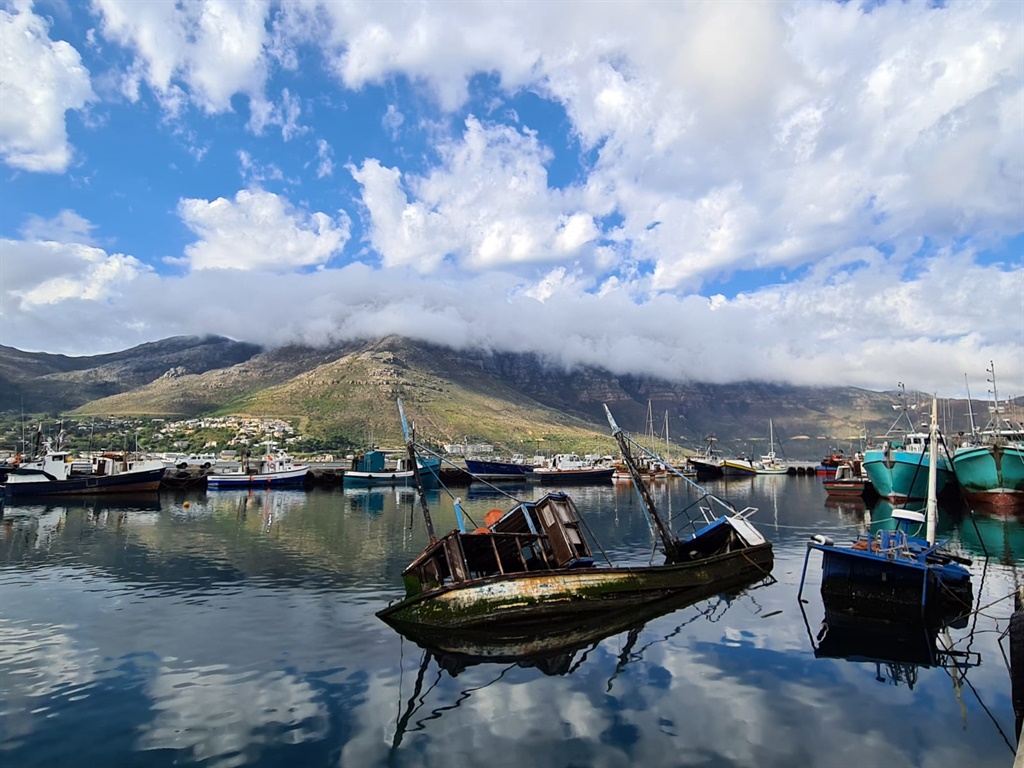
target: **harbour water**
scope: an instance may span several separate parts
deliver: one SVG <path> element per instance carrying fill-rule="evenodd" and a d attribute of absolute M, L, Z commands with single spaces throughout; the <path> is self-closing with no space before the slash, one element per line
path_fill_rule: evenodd
<path fill-rule="evenodd" d="M 735 504 L 759 508 L 752 520 L 775 546 L 774 578 L 735 594 L 702 600 L 552 658 L 484 662 L 429 654 L 376 619 L 375 611 L 403 595 L 400 573 L 427 541 L 415 494 L 407 489 L 174 492 L 143 500 L 73 500 L 8 506 L 0 523 L 0 762 L 8 768 L 70 766 L 478 766 L 928 766 L 1011 766 L 1016 746 L 1006 632 L 1024 553 L 1024 527 L 1018 519 L 942 510 L 939 535 L 952 538 L 971 559 L 976 605 L 983 609 L 936 638 L 859 646 L 821 633 L 824 611 L 818 592 L 820 561 L 812 554 L 802 604 L 797 598 L 809 535 L 822 532 L 839 542 L 852 540 L 861 527 L 888 514 L 887 505 L 830 504 L 816 477 L 765 476 L 706 485 Z M 606 555 L 618 565 L 657 562 L 652 534 L 630 484 L 568 488 Z M 507 508 L 509 501 L 485 486 L 453 489 L 477 522 L 492 508 Z M 681 514 L 695 498 L 680 479 L 655 484 L 654 498 L 666 514 Z M 442 489 L 427 495 L 437 532 L 455 527 L 451 501 Z M 534 498 L 542 489 L 525 485 L 504 487 L 519 498 Z"/>

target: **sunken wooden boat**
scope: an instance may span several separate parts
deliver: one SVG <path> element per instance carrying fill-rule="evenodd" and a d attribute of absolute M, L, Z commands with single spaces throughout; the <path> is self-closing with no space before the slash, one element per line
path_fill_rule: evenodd
<path fill-rule="evenodd" d="M 648 622 L 717 596 L 729 599 L 763 580 L 763 572 L 752 570 L 733 579 L 720 579 L 687 589 L 673 589 L 668 596 L 627 608 L 617 602 L 615 611 L 590 611 L 575 613 L 564 611 L 544 622 L 497 622 L 451 631 L 451 627 L 387 619 L 402 635 L 438 657 L 444 656 L 464 666 L 480 663 L 513 662 L 561 657 L 595 645 L 606 638 L 628 631 L 638 631 Z"/>
<path fill-rule="evenodd" d="M 607 616 L 683 593 L 769 576 L 773 563 L 772 547 L 742 515 L 718 517 L 683 539 L 672 537 L 653 505 L 635 464 L 636 479 L 666 550 L 667 563 L 654 566 L 606 566 L 597 564 L 577 507 L 565 492 L 548 493 L 536 501 L 520 501 L 505 513 L 495 509 L 482 526 L 470 532 L 463 526 L 437 539 L 421 487 L 420 500 L 429 537 L 427 548 L 402 572 L 407 596 L 377 613 L 378 617 L 401 631 L 414 627 L 483 630 L 502 626 L 537 627 L 572 618 Z M 411 459 L 416 454 L 402 407 L 398 402 Z"/>

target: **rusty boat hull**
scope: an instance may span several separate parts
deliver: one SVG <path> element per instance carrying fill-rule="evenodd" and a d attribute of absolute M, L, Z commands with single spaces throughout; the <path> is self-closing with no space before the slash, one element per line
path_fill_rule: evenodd
<path fill-rule="evenodd" d="M 438 655 L 446 654 L 468 664 L 488 662 L 514 662 L 526 659 L 546 658 L 574 652 L 597 643 L 608 637 L 641 627 L 650 621 L 718 595 L 731 597 L 764 580 L 764 573 L 746 574 L 675 591 L 668 595 L 629 607 L 616 604 L 616 610 L 566 614 L 552 618 L 540 625 L 535 622 L 501 622 L 451 631 L 451 627 L 406 623 L 394 617 L 384 619 L 404 636 L 426 650 Z"/>
<path fill-rule="evenodd" d="M 504 627 L 522 630 L 549 625 L 553 622 L 607 616 L 676 596 L 713 594 L 727 584 L 754 580 L 769 575 L 774 564 L 770 542 L 756 546 L 688 562 L 655 566 L 587 567 L 502 574 L 465 582 L 450 584 L 412 595 L 379 611 L 376 616 L 400 631 L 411 628 L 419 630 L 449 629 L 490 631 Z"/>

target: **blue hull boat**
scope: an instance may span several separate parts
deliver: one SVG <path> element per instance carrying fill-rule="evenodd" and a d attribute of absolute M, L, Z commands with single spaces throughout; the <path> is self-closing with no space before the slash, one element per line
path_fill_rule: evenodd
<path fill-rule="evenodd" d="M 466 458 L 465 463 L 467 471 L 472 475 L 476 477 L 496 478 L 501 479 L 505 478 L 512 479 L 524 480 L 531 467 L 523 463 L 508 461 L 487 460 Z"/>
<path fill-rule="evenodd" d="M 838 610 L 851 610 L 882 618 L 921 613 L 927 616 L 958 615 L 969 611 L 973 601 L 970 573 L 965 565 L 971 561 L 943 552 L 944 541 L 931 545 L 924 539 L 908 535 L 904 528 L 893 531 L 884 530 L 874 539 L 861 538 L 849 547 L 836 546 L 827 539 L 819 538 L 808 543 L 808 552 L 816 550 L 822 553 L 821 593 L 823 600 Z"/>
<path fill-rule="evenodd" d="M 949 552 L 946 541 L 935 541 L 937 514 L 937 447 L 936 404 L 933 400 L 931 426 L 929 432 L 928 469 L 925 474 L 926 513 L 895 508 L 891 515 L 898 525 L 895 530 L 880 530 L 872 536 L 870 530 L 848 546 L 838 546 L 829 538 L 818 535 L 809 540 L 799 592 L 802 593 L 810 553 L 817 550 L 822 556 L 821 596 L 823 600 L 834 608 L 882 618 L 896 618 L 916 615 L 931 618 L 960 615 L 970 611 L 973 600 L 970 572 L 966 567 L 971 561 Z M 923 525 L 927 534 L 922 538 L 918 533 Z"/>

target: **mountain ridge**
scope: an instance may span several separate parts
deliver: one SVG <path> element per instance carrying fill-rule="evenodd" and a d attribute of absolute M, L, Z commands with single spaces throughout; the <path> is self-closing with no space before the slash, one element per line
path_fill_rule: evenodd
<path fill-rule="evenodd" d="M 727 452 L 763 453 L 771 419 L 778 439 L 806 438 L 806 445 L 788 444 L 787 449 L 810 457 L 833 444 L 883 432 L 897 416 L 892 409 L 897 394 L 849 387 L 806 387 L 756 381 L 716 384 L 616 375 L 596 367 L 558 368 L 537 355 L 451 348 L 397 337 L 344 342 L 330 347 L 288 346 L 269 349 L 217 336 L 180 336 L 105 355 L 78 358 L 27 352 L 0 346 L 0 410 L 63 412 L 79 416 L 143 416 L 174 418 L 237 414 L 295 419 L 301 431 L 333 444 L 356 446 L 374 442 L 402 443 L 395 402 L 400 396 L 423 437 L 439 442 L 486 442 L 507 450 L 608 448 L 610 438 L 603 407 L 607 403 L 623 430 L 664 440 L 667 423 L 671 442 L 694 450 L 715 434 Z M 966 401 L 947 401 L 948 433 L 969 428 Z"/>

